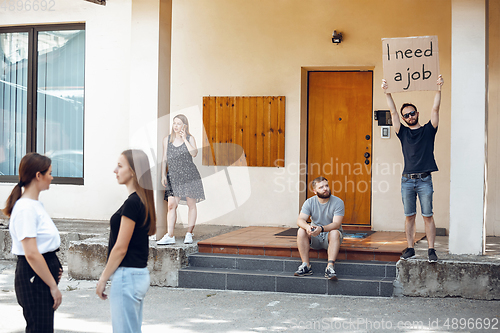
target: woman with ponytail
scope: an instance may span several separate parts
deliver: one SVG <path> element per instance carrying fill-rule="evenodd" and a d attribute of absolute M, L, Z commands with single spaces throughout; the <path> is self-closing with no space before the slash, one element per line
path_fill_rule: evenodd
<path fill-rule="evenodd" d="M 29 153 L 22 158 L 19 167 L 19 182 L 12 191 L 3 210 L 4 214 L 10 217 L 9 228 L 12 239 L 12 253 L 18 257 L 15 275 L 15 290 L 17 299 L 23 310 L 23 314 L 27 323 L 26 332 L 54 332 L 54 312 L 62 302 L 62 294 L 58 288 L 58 284 L 62 274 L 62 266 L 55 252 L 59 250 L 60 238 L 57 228 L 43 206 L 38 200 L 41 191 L 48 190 L 53 178 L 51 174 L 52 170 L 50 158 L 36 153 Z"/>
<path fill-rule="evenodd" d="M 156 233 L 156 218 L 152 185 L 152 180 L 148 158 L 142 150 L 126 150 L 120 155 L 115 172 L 118 183 L 126 186 L 129 194 L 127 199 L 110 220 L 110 232 L 108 250 L 108 259 L 104 270 L 97 284 L 96 293 L 104 301 L 108 296 L 104 293 L 108 279 L 112 280 L 110 291 L 110 302 L 113 332 L 141 332 L 143 301 L 150 284 L 150 278 L 147 263 L 149 251 L 149 236 Z"/>

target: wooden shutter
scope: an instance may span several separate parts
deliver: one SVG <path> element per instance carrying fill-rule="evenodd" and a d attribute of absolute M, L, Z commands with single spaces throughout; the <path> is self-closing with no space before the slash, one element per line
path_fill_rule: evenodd
<path fill-rule="evenodd" d="M 203 97 L 203 121 L 206 133 L 205 146 L 210 149 L 203 149 L 203 164 L 224 166 L 233 165 L 259 166 L 266 167 L 284 167 L 285 131 L 285 96 L 263 96 L 261 97 Z"/>

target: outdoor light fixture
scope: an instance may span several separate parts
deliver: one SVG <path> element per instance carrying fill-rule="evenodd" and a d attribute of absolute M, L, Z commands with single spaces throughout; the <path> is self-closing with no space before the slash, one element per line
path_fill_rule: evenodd
<path fill-rule="evenodd" d="M 106 5 L 106 0 L 84 0 L 86 1 L 94 3 L 101 5 L 105 5 L 104 6 Z"/>
<path fill-rule="evenodd" d="M 332 43 L 338 44 L 341 43 L 343 37 L 341 32 L 337 33 L 337 32 L 335 29 L 332 36 Z"/>

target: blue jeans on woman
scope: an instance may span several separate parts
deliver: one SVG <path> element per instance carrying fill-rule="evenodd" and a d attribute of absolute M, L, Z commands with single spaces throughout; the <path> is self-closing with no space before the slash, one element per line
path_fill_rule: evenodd
<path fill-rule="evenodd" d="M 114 273 L 111 278 L 112 281 L 110 291 L 110 301 L 112 322 L 113 332 L 118 333 L 134 333 L 141 332 L 143 307 L 143 303 L 145 296 L 150 284 L 150 276 L 147 268 L 119 267 Z"/>

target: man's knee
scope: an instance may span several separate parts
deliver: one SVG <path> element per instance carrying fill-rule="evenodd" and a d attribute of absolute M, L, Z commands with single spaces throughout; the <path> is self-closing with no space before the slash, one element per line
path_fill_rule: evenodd
<path fill-rule="evenodd" d="M 414 215 L 406 216 L 406 221 L 410 222 L 414 222 L 416 218 L 416 214 L 412 214 Z"/>
<path fill-rule="evenodd" d="M 333 230 L 328 233 L 329 242 L 336 242 L 340 240 L 340 234 L 339 230 Z"/>
<path fill-rule="evenodd" d="M 434 223 L 434 220 L 432 215 L 430 216 L 423 216 L 423 219 L 425 223 L 430 224 Z"/>
<path fill-rule="evenodd" d="M 311 241 L 310 237 L 309 236 L 305 230 L 299 227 L 299 229 L 297 233 L 297 242 L 308 243 L 308 245 Z"/>

